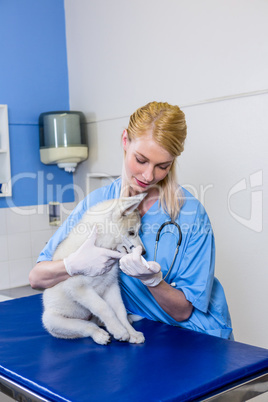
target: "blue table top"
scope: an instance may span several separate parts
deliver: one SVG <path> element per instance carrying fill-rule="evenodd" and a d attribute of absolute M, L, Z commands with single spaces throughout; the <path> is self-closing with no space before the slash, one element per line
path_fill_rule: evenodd
<path fill-rule="evenodd" d="M 146 340 L 145 344 L 139 345 L 113 341 L 107 346 L 96 345 L 92 339 L 62 340 L 54 338 L 43 329 L 41 321 L 42 307 L 40 295 L 37 295 L 0 303 L 0 374 L 53 401 L 70 401 L 74 402 L 93 401 L 165 401 L 191 401 L 196 400 L 231 384 L 268 372 L 268 350 L 191 331 L 144 319 L 134 324 L 135 328 L 144 332 Z"/>

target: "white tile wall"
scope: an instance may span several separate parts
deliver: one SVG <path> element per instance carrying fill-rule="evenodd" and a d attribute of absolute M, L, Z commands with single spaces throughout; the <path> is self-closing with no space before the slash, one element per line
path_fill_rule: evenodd
<path fill-rule="evenodd" d="M 7 289 L 11 287 L 10 284 L 9 266 L 8 261 L 0 261 L 0 289 Z"/>
<path fill-rule="evenodd" d="M 35 263 L 38 256 L 48 240 L 58 228 L 49 225 L 48 208 L 47 204 L 38 206 L 20 207 L 4 209 L 0 209 L 0 290 L 29 285 L 28 279 L 29 273 Z M 75 206 L 75 203 L 66 203 L 62 205 L 62 220 L 63 222 Z"/>
<path fill-rule="evenodd" d="M 6 235 L 7 231 L 6 230 L 6 216 L 5 209 L 0 209 L 0 236 L 2 235 Z"/>
<path fill-rule="evenodd" d="M 1 235 L 0 238 L 0 262 L 8 260 L 8 249 L 7 236 L 5 235 Z"/>

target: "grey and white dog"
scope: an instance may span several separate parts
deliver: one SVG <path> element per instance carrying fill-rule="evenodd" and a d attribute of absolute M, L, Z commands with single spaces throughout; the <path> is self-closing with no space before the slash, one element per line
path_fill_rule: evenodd
<path fill-rule="evenodd" d="M 91 337 L 96 343 L 104 345 L 110 341 L 110 334 L 117 340 L 133 343 L 143 343 L 145 339 L 142 333 L 135 330 L 128 321 L 126 310 L 122 301 L 118 279 L 119 271 L 117 260 L 110 271 L 98 276 L 75 275 L 51 288 L 46 289 L 43 294 L 43 305 L 44 309 L 42 318 L 43 324 L 49 333 L 55 337 L 68 339 L 72 338 Z M 124 246 L 121 236 L 126 236 L 134 246 L 142 245 L 138 234 L 140 226 L 140 216 L 137 208 L 145 195 L 141 194 L 136 196 L 109 200 L 100 203 L 89 209 L 83 216 L 81 220 L 70 232 L 66 239 L 61 242 L 55 252 L 53 260 L 64 259 L 77 250 L 87 239 L 94 226 L 97 230 L 95 246 L 121 251 Z M 105 328 L 99 328 L 103 324 Z"/>

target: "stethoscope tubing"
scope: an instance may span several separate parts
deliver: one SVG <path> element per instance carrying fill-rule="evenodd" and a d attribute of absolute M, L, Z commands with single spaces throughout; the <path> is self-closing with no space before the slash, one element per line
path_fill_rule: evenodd
<path fill-rule="evenodd" d="M 165 280 L 171 271 L 175 262 L 182 240 L 182 234 L 181 230 L 180 225 L 175 222 L 176 221 L 171 220 L 163 223 L 158 230 L 156 237 L 155 247 L 154 254 L 154 261 L 156 261 L 157 252 L 158 246 L 158 244 L 160 237 L 161 232 L 165 226 L 170 225 L 174 225 L 178 230 L 179 234 L 179 238 L 177 244 L 176 249 L 172 262 L 168 271 L 163 280 Z"/>

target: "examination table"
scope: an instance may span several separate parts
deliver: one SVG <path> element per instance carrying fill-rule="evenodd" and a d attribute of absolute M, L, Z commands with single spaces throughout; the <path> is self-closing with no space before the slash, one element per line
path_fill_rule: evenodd
<path fill-rule="evenodd" d="M 61 401 L 84 402 L 95 401 L 115 402 L 185 401 L 243 401 L 268 390 L 268 350 L 191 331 L 144 319 L 134 324 L 135 328 L 145 333 L 146 341 L 141 345 L 135 345 L 124 342 L 113 341 L 107 346 L 96 345 L 91 338 L 71 340 L 64 340 L 53 338 L 42 327 L 41 319 L 42 309 L 41 294 L 0 303 L 0 390 L 17 401 Z"/>

